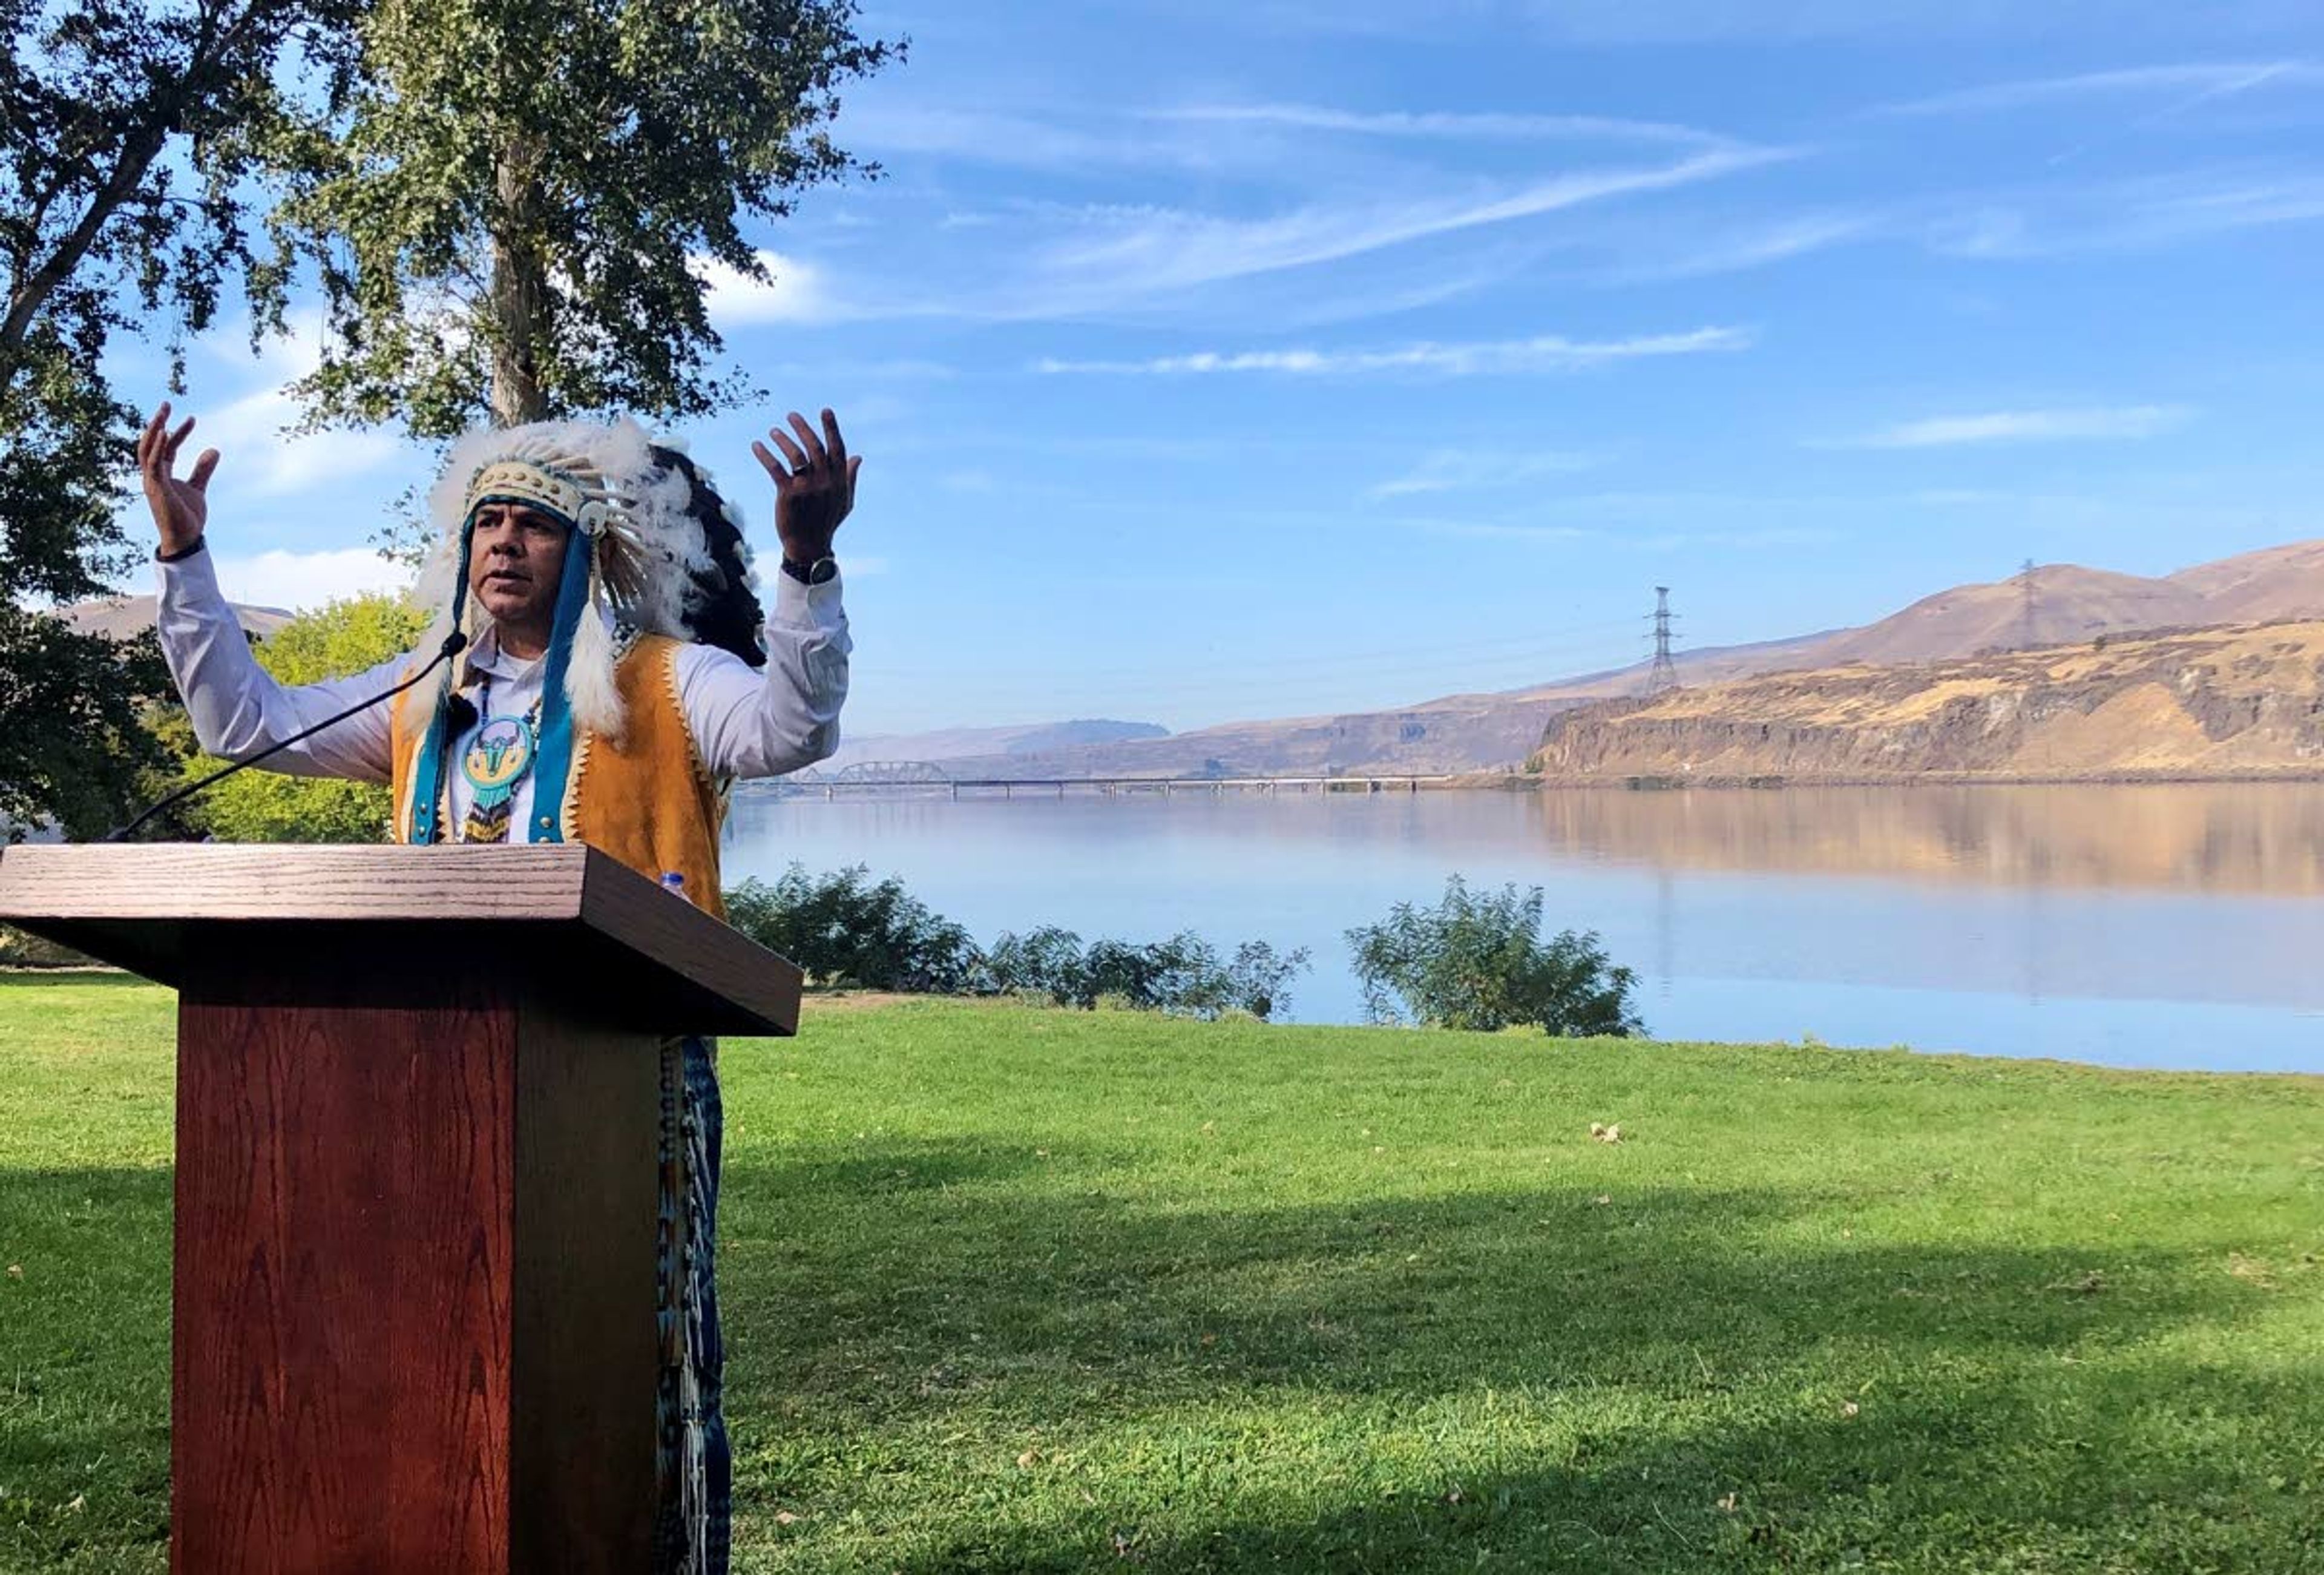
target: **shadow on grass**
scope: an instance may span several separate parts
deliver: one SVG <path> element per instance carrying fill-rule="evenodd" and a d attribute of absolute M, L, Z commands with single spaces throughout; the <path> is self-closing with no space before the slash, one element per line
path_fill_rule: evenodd
<path fill-rule="evenodd" d="M 918 1363 L 985 1363 L 1019 1371 L 1046 1357 L 1141 1385 L 1179 1379 L 1193 1363 L 1211 1382 L 1253 1387 L 1288 1382 L 1351 1391 L 1603 1384 L 1686 1373 L 1715 1386 L 1721 1372 L 1782 1363 L 1835 1342 L 1874 1341 L 1887 1351 L 2067 1350 L 2087 1337 L 2133 1335 L 2223 1306 L 2185 1270 L 2189 1256 L 2111 1245 L 2073 1248 L 1851 1244 L 1826 1223 L 1846 1207 L 1839 1196 L 1662 1187 L 1600 1193 L 1567 1185 L 1284 1207 L 1211 1209 L 1126 1199 L 1086 1184 L 1079 1193 L 1014 1184 L 1028 1162 L 987 1152 L 921 1146 L 730 1169 L 721 1226 L 729 1308 L 766 1310 L 771 1366 L 827 1391 L 849 1388 L 844 1373 L 910 1373 Z M 860 1396 L 890 1415 L 926 1399 L 884 1382 Z"/>
<path fill-rule="evenodd" d="M 1175 1513 L 1167 1497 L 1098 1499 L 1085 1515 L 1038 1525 L 966 1516 L 879 1566 L 918 1575 L 1054 1575 L 1103 1567 L 1194 1571 L 1426 1571 L 1482 1569 L 1670 1575 L 1700 1571 L 1845 1570 L 2180 1572 L 2237 1570 L 2295 1572 L 2316 1569 L 2311 1497 L 2270 1481 L 2222 1435 L 2162 1451 L 2125 1446 L 2089 1426 L 2146 1414 L 2162 1393 L 2200 1395 L 2202 1410 L 2255 1417 L 2314 1415 L 2313 1392 L 2294 1378 L 2234 1378 L 2177 1366 L 2159 1375 L 2103 1376 L 2079 1384 L 2071 1415 L 2059 1415 L 2059 1393 L 2034 1378 L 2001 1382 L 1968 1395 L 1931 1389 L 1881 1397 L 1851 1416 L 1728 1417 L 1676 1436 L 1645 1429 L 1591 1435 L 1571 1455 L 1478 1470 L 1456 1466 L 1310 1517 L 1253 1515 L 1248 1498 L 1224 1513 Z M 2298 1471 L 2296 1445 L 2274 1462 Z"/>
<path fill-rule="evenodd" d="M 1097 1482 L 1081 1505 L 1037 1515 L 931 1513 L 942 1534 L 879 1556 L 910 1570 L 1072 1570 L 1140 1560 L 1171 1570 L 1849 1568 L 2096 1570 L 2274 1567 L 2301 1521 L 2250 1495 L 2309 1470 L 2297 1441 L 2324 1424 L 2324 1405 L 2308 1386 L 2228 1368 L 2197 1371 L 2110 1356 L 2189 1323 L 2229 1328 L 2258 1303 L 2207 1254 L 2106 1244 L 2015 1246 L 2002 1213 L 1950 1245 L 1856 1241 L 1840 1235 L 1849 1200 L 1812 1192 L 1544 1187 L 1242 1209 L 1111 1193 L 1101 1163 L 1040 1178 L 1040 1159 L 936 1142 L 752 1163 L 729 1172 L 723 1276 L 736 1368 L 729 1376 L 738 1440 L 752 1458 L 744 1496 L 814 1506 L 862 1450 L 930 1475 L 932 1495 L 961 1492 L 928 1438 L 981 1437 L 1011 1419 L 1086 1440 L 1204 1432 L 1203 1416 L 1353 1412 L 1393 1426 L 1433 1415 L 1472 1450 L 1491 1426 L 1465 1407 L 1490 1391 L 1551 1425 L 1485 1470 L 1470 1456 L 1431 1484 L 1283 1524 L 1243 1499 L 1197 1509 L 1151 1481 Z M 1313 1447 L 1362 1455 L 1345 1435 Z"/>
<path fill-rule="evenodd" d="M 1146 1195 L 1097 1155 L 1056 1157 L 935 1142 L 736 1157 L 728 1173 L 723 1269 L 745 1529 L 783 1502 L 815 1510 L 799 1536 L 829 1524 L 853 1453 L 927 1476 L 923 1511 L 875 1562 L 906 1570 L 2170 1570 L 2308 1568 L 2316 1482 L 2302 1441 L 2324 1434 L 2317 1387 L 2227 1363 L 2108 1359 L 2175 1327 L 2230 1329 L 2259 1302 L 2200 1251 L 2011 1245 L 2005 1219 L 1958 1246 L 1858 1243 L 1838 1234 L 1849 1199 L 1816 1191 L 1540 1187 L 1235 1208 L 1199 1191 Z M 147 1568 L 166 1524 L 170 1174 L 162 1170 L 10 1172 L 0 1202 L 0 1250 L 28 1273 L 0 1288 L 0 1566 Z M 991 1482 L 949 1475 L 939 1440 L 1037 1425 L 1103 1447 L 1171 1431 L 1191 1449 L 1224 1449 L 1207 1417 L 1281 1408 L 1290 1431 L 1232 1446 L 1350 1467 L 1357 1480 L 1270 1515 L 1265 1488 L 1231 1492 L 1117 1457 L 1080 1500 L 1020 1515 Z M 1367 1477 L 1365 1428 L 1445 1431 L 1443 1467 L 1398 1459 Z M 1532 1424 L 1500 1448 L 1475 1405 L 1491 1391 Z"/>

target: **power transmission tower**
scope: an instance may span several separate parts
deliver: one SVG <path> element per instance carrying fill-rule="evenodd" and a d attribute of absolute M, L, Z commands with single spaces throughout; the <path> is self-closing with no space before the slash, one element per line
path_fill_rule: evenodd
<path fill-rule="evenodd" d="M 1673 659 L 1674 617 L 1668 603 L 1669 587 L 1657 585 L 1657 609 L 1652 616 L 1655 653 L 1646 686 L 1646 694 L 1661 694 L 1679 686 L 1679 679 Z"/>
<path fill-rule="evenodd" d="M 2038 596 L 2035 564 L 2030 557 L 2023 563 L 2021 578 L 2023 599 L 2023 607 L 2020 648 L 2028 649 L 2034 649 L 2039 643 L 2037 636 Z"/>

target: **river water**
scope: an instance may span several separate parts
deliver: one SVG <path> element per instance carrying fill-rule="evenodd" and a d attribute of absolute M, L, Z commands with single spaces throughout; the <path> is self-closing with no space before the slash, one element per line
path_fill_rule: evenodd
<path fill-rule="evenodd" d="M 735 804 L 724 860 L 727 880 L 863 862 L 985 939 L 1046 923 L 1136 941 L 1191 928 L 1225 948 L 1249 937 L 1313 951 L 1314 969 L 1292 986 L 1289 1021 L 1358 1022 L 1363 1012 L 1342 933 L 1404 900 L 1432 901 L 1448 875 L 1545 888 L 1548 928 L 1592 928 L 1640 978 L 1639 1008 L 1654 1035 L 1671 1039 L 1796 1041 L 2052 1057 L 2128 1066 L 2324 1072 L 2324 786 L 2166 786 L 1670 791 L 1177 794 L 1170 796 L 743 797 Z"/>

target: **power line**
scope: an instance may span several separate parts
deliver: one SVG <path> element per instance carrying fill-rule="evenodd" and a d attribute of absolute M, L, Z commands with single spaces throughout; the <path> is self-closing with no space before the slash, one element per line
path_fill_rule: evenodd
<path fill-rule="evenodd" d="M 2037 636 L 2038 596 L 2035 563 L 2029 557 L 2022 565 L 2023 612 L 2020 648 L 2028 649 L 2034 649 L 2039 643 Z"/>
<path fill-rule="evenodd" d="M 1674 617 L 1669 605 L 1669 587 L 1656 586 L 1657 606 L 1652 616 L 1655 655 L 1646 683 L 1645 693 L 1650 695 L 1665 693 L 1679 686 L 1679 679 L 1673 657 Z"/>

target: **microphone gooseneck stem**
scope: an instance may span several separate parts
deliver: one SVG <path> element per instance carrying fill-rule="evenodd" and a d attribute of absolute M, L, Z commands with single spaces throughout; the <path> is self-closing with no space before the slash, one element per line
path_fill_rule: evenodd
<path fill-rule="evenodd" d="M 160 799 L 128 822 L 98 839 L 103 843 L 121 843 L 152 816 L 199 794 L 234 774 L 261 763 L 287 748 L 302 741 L 414 686 L 468 644 L 466 633 L 456 631 L 445 639 L 435 656 L 410 677 L 306 729 L 283 739 L 245 760 L 234 762 Z"/>

